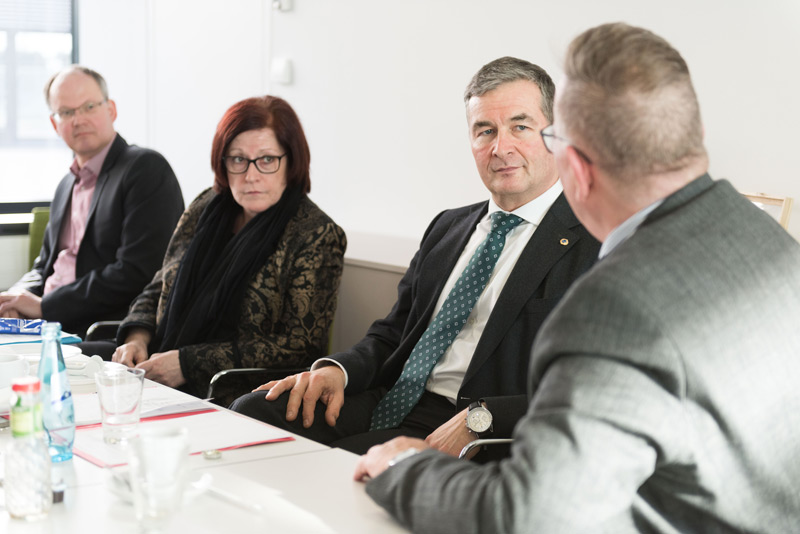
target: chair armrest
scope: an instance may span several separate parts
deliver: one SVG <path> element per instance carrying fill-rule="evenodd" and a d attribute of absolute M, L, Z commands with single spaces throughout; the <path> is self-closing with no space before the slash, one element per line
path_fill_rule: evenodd
<path fill-rule="evenodd" d="M 513 442 L 513 439 L 509 438 L 496 438 L 492 439 L 478 439 L 471 442 L 466 445 L 461 451 L 458 458 L 465 458 L 468 453 L 473 449 L 477 447 L 493 445 L 500 444 L 509 444 Z"/>
<path fill-rule="evenodd" d="M 310 367 L 302 368 L 243 368 L 227 369 L 218 372 L 211 378 L 206 398 L 214 398 L 214 389 L 218 382 L 226 376 L 245 375 L 254 376 L 263 375 L 264 382 L 268 382 L 272 380 L 283 378 L 290 375 L 308 371 Z"/>
<path fill-rule="evenodd" d="M 85 341 L 95 341 L 109 339 L 116 339 L 116 334 L 122 321 L 100 321 L 92 324 L 86 332 Z"/>

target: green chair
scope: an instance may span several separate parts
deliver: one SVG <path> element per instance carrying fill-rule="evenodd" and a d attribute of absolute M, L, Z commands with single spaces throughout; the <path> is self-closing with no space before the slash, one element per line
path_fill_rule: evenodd
<path fill-rule="evenodd" d="M 41 250 L 45 230 L 49 221 L 50 211 L 50 207 L 36 207 L 32 209 L 33 219 L 29 226 L 29 266 L 33 265 Z"/>

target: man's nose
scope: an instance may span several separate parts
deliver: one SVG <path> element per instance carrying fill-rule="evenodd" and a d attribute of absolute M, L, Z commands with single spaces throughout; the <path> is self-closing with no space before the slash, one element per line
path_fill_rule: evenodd
<path fill-rule="evenodd" d="M 512 151 L 513 147 L 513 139 L 511 135 L 507 132 L 499 131 L 496 136 L 493 148 L 493 155 L 498 156 L 503 156 L 507 154 Z"/>
<path fill-rule="evenodd" d="M 86 122 L 87 118 L 86 114 L 79 109 L 77 109 L 74 113 L 71 119 L 71 123 L 74 125 L 82 124 Z"/>

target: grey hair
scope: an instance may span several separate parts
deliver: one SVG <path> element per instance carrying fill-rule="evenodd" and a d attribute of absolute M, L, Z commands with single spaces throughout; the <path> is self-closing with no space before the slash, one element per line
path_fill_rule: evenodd
<path fill-rule="evenodd" d="M 569 46 L 565 62 L 566 83 L 561 92 L 558 111 L 568 133 L 573 139 L 591 147 L 597 155 L 596 163 L 622 180 L 680 169 L 697 157 L 706 157 L 699 106 L 687 65 L 679 53 L 664 39 L 647 30 L 622 23 L 613 23 L 591 28 L 575 38 Z"/>
<path fill-rule="evenodd" d="M 51 88 L 55 80 L 60 77 L 75 72 L 80 72 L 94 79 L 98 85 L 105 101 L 109 100 L 109 95 L 106 82 L 102 75 L 90 68 L 79 65 L 71 65 L 52 75 L 48 80 L 44 88 L 44 94 L 48 108 L 50 105 L 50 94 Z"/>
<path fill-rule="evenodd" d="M 521 80 L 531 81 L 539 87 L 541 94 L 541 110 L 549 123 L 553 123 L 553 104 L 555 93 L 555 86 L 551 78 L 542 67 L 521 59 L 507 56 L 495 60 L 481 67 L 468 84 L 464 93 L 464 101 L 466 105 L 472 97 L 479 97 L 503 84 Z"/>

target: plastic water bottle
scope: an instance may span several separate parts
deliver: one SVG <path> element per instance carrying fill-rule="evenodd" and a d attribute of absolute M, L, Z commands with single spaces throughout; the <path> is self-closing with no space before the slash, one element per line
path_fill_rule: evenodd
<path fill-rule="evenodd" d="M 14 380 L 12 384 L 10 419 L 12 439 L 7 448 L 5 458 L 5 479 L 4 483 L 6 507 L 11 517 L 19 519 L 34 520 L 44 516 L 50 509 L 52 504 L 51 477 L 51 461 L 42 425 L 42 407 L 40 397 L 40 380 L 34 377 L 22 377 Z"/>
<path fill-rule="evenodd" d="M 72 459 L 75 434 L 75 423 L 73 399 L 60 343 L 61 324 L 57 322 L 46 322 L 42 328 L 42 354 L 38 369 L 38 376 L 41 382 L 41 393 L 44 428 L 47 434 L 50 455 L 53 462 L 59 462 Z"/>

